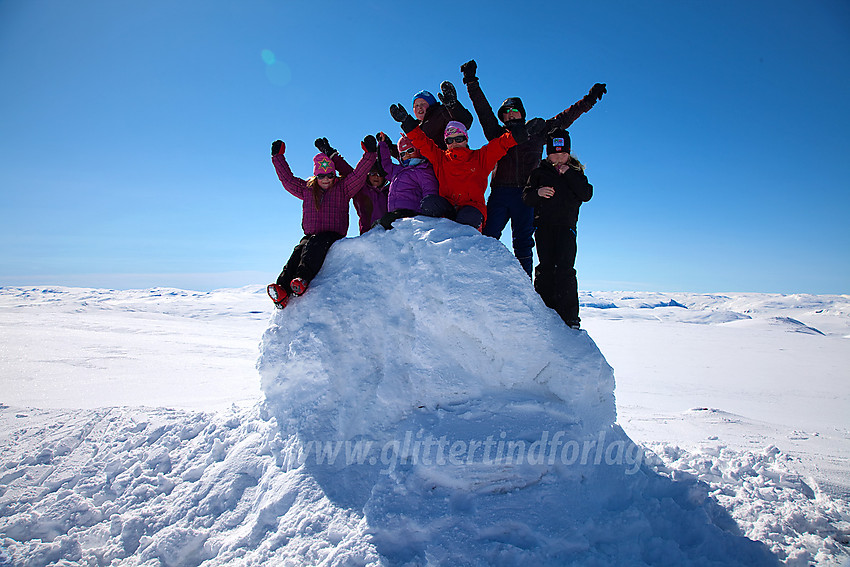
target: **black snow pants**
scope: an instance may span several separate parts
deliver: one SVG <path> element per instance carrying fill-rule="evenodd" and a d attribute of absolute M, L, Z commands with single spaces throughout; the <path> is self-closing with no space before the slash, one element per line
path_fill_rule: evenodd
<path fill-rule="evenodd" d="M 576 235 L 575 228 L 568 225 L 537 226 L 535 237 L 539 263 L 535 270 L 534 286 L 546 305 L 556 311 L 568 325 L 578 324 L 579 318 L 578 285 L 574 266 L 577 252 Z"/>
<path fill-rule="evenodd" d="M 344 236 L 338 233 L 329 231 L 304 236 L 296 246 L 278 278 L 276 283 L 285 289 L 291 295 L 290 282 L 295 278 L 302 278 L 308 285 L 318 273 L 332 244 Z"/>

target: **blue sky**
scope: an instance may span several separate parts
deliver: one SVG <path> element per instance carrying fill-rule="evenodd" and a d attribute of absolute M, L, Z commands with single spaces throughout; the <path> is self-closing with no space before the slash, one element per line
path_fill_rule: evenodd
<path fill-rule="evenodd" d="M 92 1 L 0 0 L 0 285 L 62 285 L 127 288 L 160 286 L 206 289 L 272 282 L 300 237 L 300 203 L 281 188 L 269 159 L 270 142 L 283 138 L 295 174 L 309 176 L 316 137 L 325 136 L 350 160 L 357 161 L 363 136 L 383 129 L 394 136 L 400 131 L 387 112 L 391 102 L 410 104 L 412 94 L 424 88 L 436 93 L 443 79 L 455 82 L 462 102 L 471 109 L 459 72 L 461 63 L 476 58 L 482 87 L 495 106 L 508 96 L 522 96 L 528 115 L 549 118 L 581 98 L 595 82 L 606 82 L 609 93 L 570 128 L 574 154 L 585 163 L 596 194 L 581 210 L 577 267 L 581 289 L 719 292 L 850 293 L 850 181 L 843 165 L 850 154 L 850 5 L 845 1 L 657 1 L 428 3 L 236 1 Z M 473 147 L 485 143 L 477 119 L 470 132 Z M 350 237 L 358 225 L 352 210 Z"/>

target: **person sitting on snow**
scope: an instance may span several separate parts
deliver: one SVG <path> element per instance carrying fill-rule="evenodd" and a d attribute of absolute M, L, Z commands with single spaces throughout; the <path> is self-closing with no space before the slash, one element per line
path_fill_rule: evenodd
<path fill-rule="evenodd" d="M 359 231 L 361 235 L 368 231 L 373 225 L 387 213 L 388 190 L 389 186 L 386 171 L 378 160 L 371 168 L 362 189 L 355 194 L 352 200 L 359 219 Z M 330 146 L 328 139 L 323 137 L 315 140 L 314 144 L 320 152 L 331 158 L 337 171 L 341 177 L 347 177 L 354 169 L 337 150 Z"/>
<path fill-rule="evenodd" d="M 380 143 L 378 147 L 378 158 L 384 170 L 388 172 L 389 183 L 388 212 L 380 219 L 379 224 L 388 230 L 392 228 L 392 222 L 400 218 L 416 216 L 422 213 L 421 204 L 424 198 L 438 194 L 438 183 L 432 166 L 406 136 L 402 135 L 397 144 L 401 165 L 394 164 L 390 158 L 390 147 L 389 138 L 382 134 Z"/>
<path fill-rule="evenodd" d="M 284 156 L 285 144 L 280 139 L 273 142 L 271 150 L 274 167 L 283 186 L 288 192 L 302 201 L 302 225 L 305 235 L 296 247 L 275 283 L 269 285 L 266 290 L 277 308 L 285 308 L 291 295 L 299 296 L 304 293 L 312 280 L 318 273 L 332 244 L 347 235 L 349 220 L 349 201 L 363 187 L 368 173 L 376 158 L 377 140 L 371 135 L 365 138 L 362 143 L 364 154 L 351 174 L 344 178 L 337 177 L 334 164 L 330 157 L 322 153 L 316 155 L 314 161 L 313 176 L 306 180 L 296 177 L 292 172 Z"/>

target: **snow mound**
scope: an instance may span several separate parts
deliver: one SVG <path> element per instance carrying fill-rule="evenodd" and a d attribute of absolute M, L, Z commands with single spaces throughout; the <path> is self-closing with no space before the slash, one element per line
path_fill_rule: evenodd
<path fill-rule="evenodd" d="M 469 565 L 637 565 L 671 564 L 776 565 L 766 546 L 742 537 L 733 519 L 707 495 L 706 487 L 692 478 L 679 482 L 642 465 L 642 452 L 615 423 L 613 372 L 586 332 L 569 330 L 541 301 L 511 254 L 498 242 L 449 221 L 407 219 L 388 232 L 377 230 L 335 245 L 309 291 L 274 316 L 262 342 L 259 366 L 269 414 L 275 416 L 289 451 L 279 459 L 282 467 L 313 480 L 339 516 L 347 512 L 356 521 L 336 535 L 340 542 L 366 541 L 384 565 L 458 564 Z M 326 552 L 327 565 L 363 561 L 362 548 L 355 555 L 342 545 Z"/>
<path fill-rule="evenodd" d="M 587 333 L 570 330 L 541 300 L 517 262 L 496 239 L 485 238 L 473 229 L 449 221 L 412 219 L 398 222 L 392 231 L 374 230 L 359 238 L 342 240 L 333 247 L 322 270 L 307 293 L 273 318 L 273 324 L 264 336 L 259 366 L 267 399 L 280 421 L 295 421 L 300 431 L 310 426 L 343 439 L 378 432 L 422 407 L 431 409 L 479 398 L 493 392 L 515 391 L 561 402 L 563 409 L 576 424 L 592 432 L 615 423 L 613 372 Z"/>

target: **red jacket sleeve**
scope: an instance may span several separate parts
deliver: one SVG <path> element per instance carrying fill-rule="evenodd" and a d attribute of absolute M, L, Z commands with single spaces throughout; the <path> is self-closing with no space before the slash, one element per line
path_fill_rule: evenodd
<path fill-rule="evenodd" d="M 406 134 L 411 142 L 420 152 L 423 156 L 430 161 L 436 170 L 440 167 L 444 153 L 435 142 L 424 133 L 420 127 L 417 127 Z"/>
<path fill-rule="evenodd" d="M 494 139 L 481 148 L 482 162 L 485 169 L 489 172 L 495 168 L 496 164 L 507 152 L 510 148 L 518 145 L 510 132 L 507 132 Z"/>

